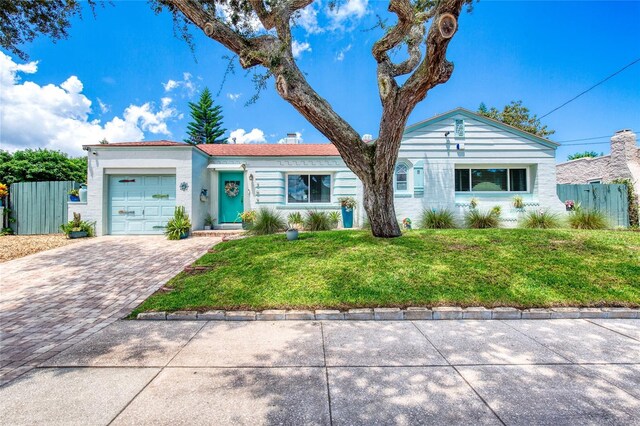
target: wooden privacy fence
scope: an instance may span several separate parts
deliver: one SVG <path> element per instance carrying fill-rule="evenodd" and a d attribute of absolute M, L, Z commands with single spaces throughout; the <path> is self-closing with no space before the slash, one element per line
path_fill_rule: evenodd
<path fill-rule="evenodd" d="M 603 212 L 607 217 L 611 227 L 629 227 L 628 200 L 628 195 L 626 185 L 620 184 L 559 184 L 557 187 L 557 194 L 561 201 L 573 200 L 575 202 L 580 204 L 582 209 L 597 210 Z"/>
<path fill-rule="evenodd" d="M 49 181 L 47 182 L 25 182 L 15 183 L 10 186 L 10 204 L 11 214 L 15 221 L 10 225 L 16 234 L 22 235 L 33 234 L 45 234 L 60 233 L 59 226 L 68 221 L 67 209 L 69 196 L 68 191 L 79 186 L 75 181 Z"/>

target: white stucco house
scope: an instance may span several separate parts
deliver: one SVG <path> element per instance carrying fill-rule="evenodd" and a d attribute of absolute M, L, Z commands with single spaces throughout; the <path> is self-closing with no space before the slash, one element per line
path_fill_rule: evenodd
<path fill-rule="evenodd" d="M 353 196 L 362 206 L 362 183 L 345 165 L 332 144 L 188 145 L 179 142 L 157 141 L 84 146 L 88 153 L 88 190 L 86 203 L 69 203 L 70 212 L 80 212 L 85 220 L 96 221 L 97 234 L 159 234 L 177 206 L 184 206 L 192 221 L 194 230 L 203 229 L 205 215 L 210 214 L 219 228 L 238 226 L 240 212 L 265 207 L 279 211 L 285 216 L 294 211 L 339 210 L 338 197 Z M 415 223 L 424 209 L 450 209 L 460 218 L 469 207 L 470 199 L 477 198 L 481 210 L 501 205 L 505 226 L 515 225 L 520 213 L 512 204 L 514 195 L 522 196 L 528 209 L 543 209 L 560 212 L 565 208 L 556 195 L 556 143 L 527 133 L 464 109 L 459 108 L 405 128 L 394 179 L 396 210 L 399 220 L 409 216 Z M 362 223 L 364 212 L 359 207 L 356 211 L 356 224 Z"/>

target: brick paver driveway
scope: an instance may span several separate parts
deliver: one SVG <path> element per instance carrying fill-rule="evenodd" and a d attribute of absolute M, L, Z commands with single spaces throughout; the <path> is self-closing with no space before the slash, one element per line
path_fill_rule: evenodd
<path fill-rule="evenodd" d="M 13 379 L 116 320 L 124 316 L 188 264 L 200 256 L 221 239 L 207 237 L 191 238 L 180 241 L 167 241 L 164 237 L 147 236 L 143 237 L 102 237 L 44 252 L 0 264 L 0 385 Z"/>

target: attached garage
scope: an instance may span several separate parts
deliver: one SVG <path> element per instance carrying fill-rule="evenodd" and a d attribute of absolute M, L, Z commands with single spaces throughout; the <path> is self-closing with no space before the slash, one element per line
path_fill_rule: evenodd
<path fill-rule="evenodd" d="M 176 175 L 110 175 L 108 179 L 108 190 L 109 216 L 108 233 L 115 235 L 139 235 L 162 234 L 167 222 L 172 218 L 176 204 Z"/>

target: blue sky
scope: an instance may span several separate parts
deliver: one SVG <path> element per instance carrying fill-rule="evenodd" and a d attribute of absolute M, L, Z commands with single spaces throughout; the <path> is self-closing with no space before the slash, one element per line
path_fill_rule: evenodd
<path fill-rule="evenodd" d="M 196 44 L 195 59 L 185 42 L 174 37 L 170 15 L 155 15 L 145 1 L 114 1 L 114 5 L 96 9 L 96 19 L 87 11 L 82 19 L 74 19 L 69 39 L 54 43 L 42 37 L 23 47 L 30 57 L 28 64 L 5 52 L 2 58 L 3 112 L 0 140 L 5 149 L 46 146 L 78 154 L 81 143 L 97 142 L 104 134 L 137 139 L 183 139 L 188 117 L 187 101 L 194 100 L 205 85 L 217 94 L 225 71 L 227 51 L 193 29 Z M 558 2 L 482 1 L 475 4 L 473 12 L 461 15 L 459 30 L 449 47 L 448 58 L 456 64 L 450 81 L 432 90 L 410 117 L 409 124 L 461 106 L 475 111 L 480 103 L 500 107 L 518 98 L 537 115 L 546 113 L 640 56 L 640 2 Z M 302 49 L 298 62 L 314 87 L 361 133 L 376 134 L 381 109 L 376 86 L 375 64 L 369 49 L 380 32 L 364 31 L 375 23 L 375 13 L 386 14 L 386 1 L 352 0 L 335 14 L 327 16 L 324 5 L 317 6 L 317 25 L 305 19 L 306 27 L 296 29 L 295 36 Z M 608 136 L 623 127 L 640 131 L 640 62 L 542 121 L 557 132 L 550 139 L 558 141 L 607 136 L 585 143 L 573 142 L 558 149 L 558 161 L 564 161 L 569 153 L 587 149 L 608 153 Z M 237 65 L 235 74 L 229 76 L 216 101 L 224 107 L 225 127 L 242 141 L 276 142 L 290 132 L 300 132 L 305 142 L 323 142 L 327 140 L 276 94 L 271 81 L 256 104 L 244 106 L 255 91 L 249 75 Z"/>

